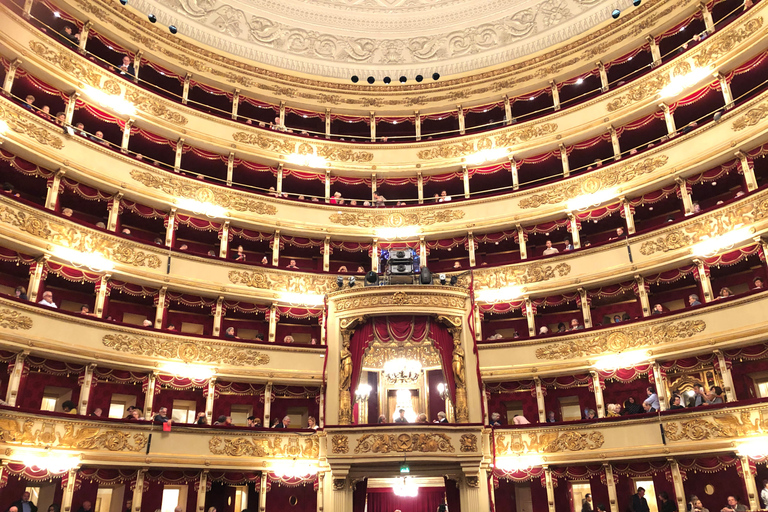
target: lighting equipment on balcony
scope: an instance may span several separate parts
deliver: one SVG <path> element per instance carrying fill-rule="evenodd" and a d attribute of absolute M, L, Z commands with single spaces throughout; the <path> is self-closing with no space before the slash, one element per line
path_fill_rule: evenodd
<path fill-rule="evenodd" d="M 324 295 L 302 293 L 290 292 L 281 292 L 279 295 L 281 299 L 289 304 L 289 305 L 298 307 L 301 306 L 305 307 L 308 306 L 322 306 L 324 303 Z"/>
<path fill-rule="evenodd" d="M 649 356 L 648 351 L 642 350 L 637 350 L 613 354 L 598 358 L 594 366 L 597 370 L 610 370 L 620 368 L 629 368 L 634 366 L 637 364 L 648 360 Z"/>
<path fill-rule="evenodd" d="M 184 210 L 189 211 L 197 215 L 203 215 L 210 218 L 226 218 L 228 214 L 227 210 L 220 206 L 209 203 L 186 198 L 177 198 L 176 203 L 178 207 Z"/>
<path fill-rule="evenodd" d="M 317 168 L 327 168 L 328 162 L 325 158 L 312 154 L 305 154 L 293 153 L 286 156 L 286 162 L 306 167 Z"/>
<path fill-rule="evenodd" d="M 417 497 L 419 492 L 419 487 L 413 481 L 410 477 L 403 477 L 402 482 L 398 481 L 398 482 L 393 488 L 394 494 L 400 497 L 411 497 L 409 498 Z"/>
<path fill-rule="evenodd" d="M 308 461 L 302 461 L 295 459 L 289 460 L 275 461 L 269 471 L 279 478 L 288 478 L 303 479 L 314 476 L 318 473 L 318 468 L 316 463 L 312 463 Z"/>
<path fill-rule="evenodd" d="M 484 149 L 466 157 L 466 163 L 472 165 L 476 165 L 491 161 L 495 161 L 508 156 L 508 151 L 504 148 L 487 148 L 489 149 Z"/>
<path fill-rule="evenodd" d="M 412 359 L 400 358 L 387 361 L 384 365 L 384 374 L 390 382 L 397 383 L 412 383 L 417 381 L 421 374 L 422 368 L 421 362 Z"/>
<path fill-rule="evenodd" d="M 503 471 L 514 472 L 524 471 L 534 467 L 541 466 L 544 462 L 541 456 L 537 455 L 522 455 L 514 457 L 497 457 L 495 461 L 495 466 Z"/>
<path fill-rule="evenodd" d="M 52 253 L 57 257 L 68 261 L 76 268 L 89 270 L 95 273 L 99 273 L 114 270 L 114 263 L 99 252 L 82 252 L 69 248 L 58 246 L 53 246 Z"/>

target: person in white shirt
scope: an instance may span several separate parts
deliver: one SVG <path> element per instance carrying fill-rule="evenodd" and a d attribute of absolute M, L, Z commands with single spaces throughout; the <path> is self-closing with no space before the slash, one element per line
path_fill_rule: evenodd
<path fill-rule="evenodd" d="M 447 195 L 447 194 L 446 190 L 443 190 L 440 197 L 439 202 L 448 202 L 452 200 L 451 196 Z"/>
<path fill-rule="evenodd" d="M 553 247 L 552 244 L 551 240 L 547 240 L 546 243 L 546 247 L 544 251 L 543 250 L 543 255 L 547 256 L 549 255 L 558 254 L 559 250 L 558 249 Z"/>
<path fill-rule="evenodd" d="M 42 295 L 42 300 L 38 302 L 38 304 L 54 308 L 57 308 L 57 306 L 53 301 L 52 291 L 45 291 Z"/>
<path fill-rule="evenodd" d="M 655 412 L 660 410 L 660 404 L 659 399 L 654 386 L 648 386 L 647 389 L 647 397 L 644 403 L 647 403 Z"/>

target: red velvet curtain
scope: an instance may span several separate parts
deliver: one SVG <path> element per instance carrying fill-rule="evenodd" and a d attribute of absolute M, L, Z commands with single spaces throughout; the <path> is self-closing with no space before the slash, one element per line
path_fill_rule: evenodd
<path fill-rule="evenodd" d="M 353 512 L 366 512 L 366 506 L 367 488 L 367 479 L 357 482 L 353 494 Z"/>
<path fill-rule="evenodd" d="M 391 488 L 384 488 L 368 489 L 367 494 L 368 501 L 367 512 L 391 512 L 398 509 L 404 512 L 416 512 L 435 511 L 439 505 L 444 502 L 445 488 L 441 487 L 434 488 L 431 487 L 427 488 L 420 488 L 418 496 L 411 498 L 405 498 L 396 496 Z"/>

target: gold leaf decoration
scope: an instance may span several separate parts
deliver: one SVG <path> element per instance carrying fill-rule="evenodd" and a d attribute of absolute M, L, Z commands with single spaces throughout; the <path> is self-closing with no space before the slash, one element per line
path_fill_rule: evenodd
<path fill-rule="evenodd" d="M 410 307 L 418 306 L 421 307 L 432 307 L 462 309 L 464 308 L 465 298 L 451 295 L 438 295 L 434 293 L 420 293 L 412 292 L 410 293 L 398 292 L 393 294 L 369 294 L 353 297 L 337 299 L 336 303 L 337 311 L 343 311 L 359 309 L 366 309 L 387 306 Z"/>
<path fill-rule="evenodd" d="M 21 114 L 11 109 L 0 106 L 0 120 L 4 120 L 12 131 L 28 136 L 40 144 L 50 146 L 56 149 L 61 149 L 64 147 L 62 139 L 49 132 L 47 128 L 40 127 L 37 123 L 43 123 L 40 119 L 30 114 Z"/>
<path fill-rule="evenodd" d="M 11 444 L 49 448 L 55 448 L 79 450 L 94 450 L 105 449 L 109 451 L 125 451 L 138 452 L 144 449 L 148 441 L 148 435 L 140 433 L 133 434 L 111 429 L 103 430 L 98 427 L 84 427 L 78 428 L 73 424 L 62 420 L 44 423 L 41 429 L 34 430 L 36 423 L 32 420 L 26 420 L 21 428 L 17 420 L 2 416 L 0 420 L 0 442 Z"/>
<path fill-rule="evenodd" d="M 712 417 L 710 422 L 705 417 L 686 421 L 664 423 L 664 431 L 668 440 L 672 441 L 691 440 L 698 441 L 717 438 L 740 438 L 761 432 L 760 419 L 751 420 L 750 411 L 742 411 L 740 416 L 733 414 L 726 414 Z"/>
<path fill-rule="evenodd" d="M 768 102 L 767 102 L 754 108 L 749 109 L 746 113 L 740 116 L 732 123 L 732 131 L 740 131 L 756 125 L 768 116 Z"/>
<path fill-rule="evenodd" d="M 562 342 L 549 344 L 536 350 L 536 358 L 552 360 L 589 357 L 612 353 L 622 352 L 626 350 L 653 346 L 679 339 L 687 339 L 706 330 L 706 323 L 701 320 L 686 321 L 658 323 L 654 325 L 612 330 L 608 332 L 584 336 L 580 336 L 575 339 Z"/>
<path fill-rule="evenodd" d="M 33 52 L 47 61 L 57 66 L 72 77 L 94 87 L 99 88 L 102 77 L 101 73 L 93 69 L 91 65 L 85 65 L 79 62 L 80 58 L 77 54 L 64 48 L 50 49 L 44 44 L 34 40 L 29 42 L 29 47 Z"/>
<path fill-rule="evenodd" d="M 0 328 L 3 328 L 13 330 L 29 330 L 33 325 L 32 318 L 24 315 L 17 311 L 6 308 L 0 308 Z"/>
<path fill-rule="evenodd" d="M 373 159 L 373 153 L 364 151 L 354 151 L 348 148 L 329 146 L 319 146 L 317 149 L 317 155 L 326 159 L 341 162 L 353 162 L 360 163 L 371 162 Z"/>
<path fill-rule="evenodd" d="M 366 434 L 359 438 L 354 453 L 358 454 L 365 453 L 392 453 L 413 452 L 432 453 L 436 452 L 449 453 L 456 452 L 448 435 L 442 434 L 414 433 L 410 434 L 404 433 L 402 434 Z"/>
<path fill-rule="evenodd" d="M 497 432 L 495 440 L 496 456 L 518 455 L 525 453 L 555 453 L 559 452 L 592 450 L 601 448 L 605 442 L 603 434 L 599 431 L 583 432 L 576 431 L 558 432 L 549 431 L 540 433 L 530 432 L 510 432 L 510 442 L 507 442 L 507 433 Z"/>
<path fill-rule="evenodd" d="M 477 436 L 473 434 L 462 434 L 460 441 L 460 452 L 477 452 Z"/>
<path fill-rule="evenodd" d="M 344 454 L 348 453 L 349 449 L 348 442 L 348 437 L 344 435 L 333 435 L 331 439 L 332 443 L 332 453 L 337 454 Z"/>
<path fill-rule="evenodd" d="M 717 38 L 712 38 L 705 44 L 701 45 L 701 49 L 693 55 L 693 60 L 695 65 L 700 68 L 706 67 L 733 50 L 735 46 L 753 35 L 760 30 L 763 24 L 763 17 L 758 17 L 749 20 L 742 26 L 735 30 L 728 31 L 722 34 Z"/>
<path fill-rule="evenodd" d="M 497 288 L 516 285 L 521 285 L 547 281 L 556 277 L 563 277 L 568 275 L 572 268 L 566 263 L 559 263 L 555 265 L 546 265 L 538 262 L 528 265 L 517 265 L 508 267 L 493 269 L 481 269 L 475 272 L 474 280 L 476 288 L 480 289 L 485 288 Z"/>
<path fill-rule="evenodd" d="M 649 157 L 636 162 L 617 166 L 600 171 L 594 171 L 584 176 L 550 186 L 542 193 L 532 195 L 519 201 L 519 207 L 523 209 L 536 208 L 545 204 L 555 204 L 567 201 L 583 195 L 593 194 L 598 191 L 629 182 L 639 176 L 651 173 L 666 165 L 668 157 L 664 155 Z"/>
<path fill-rule="evenodd" d="M 475 152 L 475 145 L 471 142 L 465 141 L 457 144 L 445 145 L 418 151 L 417 156 L 420 160 L 445 159 L 449 159 L 463 157 L 471 154 Z"/>
<path fill-rule="evenodd" d="M 141 93 L 135 90 L 127 90 L 125 94 L 125 99 L 133 104 L 137 109 L 145 112 L 155 117 L 161 118 L 174 124 L 182 126 L 188 124 L 188 119 L 181 114 L 170 109 L 162 103 L 162 101 L 154 98 L 146 94 Z"/>
<path fill-rule="evenodd" d="M 407 226 L 428 226 L 440 223 L 446 223 L 462 219 L 465 215 L 464 211 L 455 209 L 447 210 L 430 210 L 422 212 L 405 213 L 395 212 L 385 212 L 343 213 L 331 214 L 329 219 L 331 223 L 347 226 L 353 226 L 367 228 L 399 228 Z"/>
<path fill-rule="evenodd" d="M 103 345 L 118 351 L 149 357 L 154 357 L 170 359 L 179 359 L 187 363 L 208 363 L 238 366 L 258 366 L 268 364 L 270 359 L 268 355 L 251 348 L 240 348 L 207 342 L 196 341 L 195 343 L 169 338 L 155 338 L 123 334 L 107 334 L 102 339 Z"/>
<path fill-rule="evenodd" d="M 327 276 L 304 274 L 292 275 L 289 273 L 267 272 L 257 271 L 253 272 L 249 271 L 230 271 L 227 276 L 232 284 L 239 284 L 258 289 L 265 289 L 295 293 L 310 293 L 320 295 L 333 291 L 338 288 L 335 283 L 335 279 Z"/>
<path fill-rule="evenodd" d="M 611 101 L 607 105 L 607 111 L 612 112 L 634 103 L 656 95 L 665 87 L 670 84 L 671 80 L 668 74 L 665 73 L 658 76 L 648 79 L 637 85 L 630 88 L 626 93 Z"/>
<path fill-rule="evenodd" d="M 193 180 L 134 169 L 131 173 L 131 177 L 136 181 L 150 188 L 158 189 L 174 197 L 182 197 L 216 205 L 231 210 L 254 213 L 261 215 L 276 215 L 277 210 L 275 206 L 252 198 L 247 194 L 241 194 L 228 190 L 202 185 Z"/>
<path fill-rule="evenodd" d="M 209 441 L 209 449 L 212 454 L 234 457 L 255 457 L 298 458 L 317 458 L 319 454 L 319 441 L 317 436 L 308 437 L 304 436 L 300 437 L 295 435 L 288 436 L 270 435 L 258 435 L 246 437 L 228 438 L 217 436 L 212 437 Z"/>
<path fill-rule="evenodd" d="M 237 132 L 233 134 L 233 139 L 237 142 L 255 146 L 263 150 L 284 154 L 290 154 L 295 153 L 296 145 L 295 143 L 288 140 L 284 140 L 272 137 L 268 137 L 261 134 L 241 132 Z"/>
<path fill-rule="evenodd" d="M 521 129 L 501 134 L 495 137 L 495 143 L 496 147 L 504 147 L 525 142 L 548 135 L 555 133 L 557 131 L 558 125 L 554 123 L 541 123 Z"/>

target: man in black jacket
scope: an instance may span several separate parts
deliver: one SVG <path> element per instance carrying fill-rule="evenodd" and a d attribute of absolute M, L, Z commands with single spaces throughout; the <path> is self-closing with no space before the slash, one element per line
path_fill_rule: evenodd
<path fill-rule="evenodd" d="M 642 487 L 638 487 L 636 494 L 632 495 L 630 510 L 632 512 L 650 512 L 650 510 L 647 501 L 644 497 L 645 493 L 645 489 Z"/>
<path fill-rule="evenodd" d="M 22 495 L 21 499 L 13 503 L 10 507 L 16 507 L 18 512 L 37 512 L 38 507 L 30 501 L 30 493 L 25 491 Z"/>

